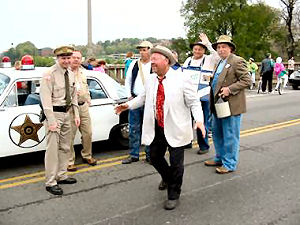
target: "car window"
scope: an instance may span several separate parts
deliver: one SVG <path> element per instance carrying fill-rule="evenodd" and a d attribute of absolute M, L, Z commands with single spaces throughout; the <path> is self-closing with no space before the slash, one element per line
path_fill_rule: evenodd
<path fill-rule="evenodd" d="M 100 84 L 95 80 L 93 79 L 87 79 L 89 90 L 91 98 L 92 99 L 100 99 L 107 98 L 107 96 Z"/>
<path fill-rule="evenodd" d="M 15 84 L 8 95 L 6 97 L 3 104 L 4 107 L 14 107 L 18 105 L 17 96 L 17 91 L 16 84 Z"/>
<path fill-rule="evenodd" d="M 29 81 L 18 81 L 15 83 L 13 88 L 10 93 L 6 98 L 4 104 L 4 106 L 8 107 L 19 106 L 32 105 L 39 104 L 40 100 L 39 94 L 40 82 L 39 80 L 33 80 Z"/>
<path fill-rule="evenodd" d="M 1 95 L 2 94 L 9 83 L 10 82 L 10 78 L 9 77 L 5 75 L 0 73 L 0 97 Z"/>

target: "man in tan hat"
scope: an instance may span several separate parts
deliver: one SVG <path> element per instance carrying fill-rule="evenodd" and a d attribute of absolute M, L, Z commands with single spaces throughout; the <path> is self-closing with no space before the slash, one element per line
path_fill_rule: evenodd
<path fill-rule="evenodd" d="M 251 84 L 251 80 L 249 75 L 246 61 L 242 58 L 232 53 L 235 51 L 235 46 L 232 42 L 230 37 L 225 35 L 221 35 L 216 43 L 211 44 L 215 50 L 216 49 L 221 59 L 214 73 L 210 98 L 210 106 L 212 114 L 212 133 L 215 150 L 216 151 L 214 160 L 210 161 L 205 161 L 205 166 L 217 166 L 216 172 L 222 174 L 228 173 L 236 170 L 238 162 L 239 154 L 240 134 L 241 114 L 246 112 L 246 99 L 244 89 L 249 87 Z M 224 118 L 218 118 L 215 106 L 220 100 L 224 101 L 228 101 L 231 115 Z"/>
<path fill-rule="evenodd" d="M 66 174 L 70 152 L 71 136 L 71 121 L 70 108 L 73 109 L 75 116 L 75 122 L 76 126 L 79 126 L 80 122 L 78 111 L 77 96 L 75 85 L 75 81 L 73 72 L 69 68 L 71 56 L 75 48 L 68 46 L 62 46 L 54 50 L 54 54 L 57 56 L 57 60 L 56 64 L 50 67 L 48 71 L 44 73 L 41 82 L 40 95 L 43 108 L 46 119 L 44 123 L 46 131 L 46 135 L 47 143 L 45 157 L 45 168 L 46 190 L 52 194 L 57 195 L 62 195 L 63 191 L 61 187 L 57 184 L 72 184 L 77 182 L 75 178 L 69 178 Z"/>
<path fill-rule="evenodd" d="M 184 169 L 183 165 L 184 157 L 184 149 L 186 145 L 190 143 L 193 137 L 193 132 L 191 126 L 191 110 L 195 120 L 195 128 L 199 128 L 205 137 L 205 129 L 203 123 L 203 114 L 199 100 L 197 98 L 197 94 L 188 76 L 183 76 L 181 70 L 175 70 L 170 67 L 175 63 L 174 55 L 168 48 L 161 46 L 157 46 L 151 49 L 151 60 L 153 73 L 146 78 L 145 85 L 145 91 L 129 102 L 121 104 L 115 108 L 117 114 L 125 110 L 138 108 L 145 105 L 145 111 L 143 124 L 142 141 L 145 145 L 150 145 L 150 158 L 153 165 L 163 178 L 159 185 L 159 190 L 168 189 L 168 199 L 165 203 L 164 208 L 168 210 L 174 209 L 177 205 L 181 190 Z M 164 157 L 167 147 L 170 154 L 170 166 Z"/>
<path fill-rule="evenodd" d="M 86 77 L 84 73 L 85 69 L 81 68 L 82 54 L 78 51 L 74 51 L 71 57 L 71 62 L 70 66 L 72 71 L 75 75 L 75 85 L 77 90 L 77 94 L 79 110 L 80 124 L 78 128 L 81 134 L 81 137 L 83 149 L 81 150 L 81 154 L 83 161 L 93 166 L 97 164 L 97 160 L 92 157 L 92 131 L 91 120 L 89 112 L 89 107 L 91 100 Z M 77 130 L 78 130 L 74 120 L 71 122 L 72 126 L 72 136 L 71 140 L 72 140 L 70 147 L 70 153 L 69 164 L 67 170 L 70 171 L 76 171 L 77 169 L 75 165 L 75 161 L 74 140 Z M 73 112 L 71 112 L 72 118 L 75 116 Z"/>
<path fill-rule="evenodd" d="M 154 46 L 148 41 L 142 41 L 137 47 L 141 56 L 139 60 L 132 61 L 127 71 L 125 82 L 125 86 L 127 94 L 130 99 L 134 98 L 138 95 L 144 91 L 144 87 L 145 79 L 151 74 L 150 49 Z M 122 161 L 123 164 L 128 164 L 139 161 L 139 155 L 141 143 L 142 124 L 144 112 L 144 107 L 142 106 L 135 109 L 129 110 L 129 151 L 130 149 L 129 157 Z M 146 162 L 150 162 L 149 147 L 147 146 L 145 147 L 146 157 Z"/>

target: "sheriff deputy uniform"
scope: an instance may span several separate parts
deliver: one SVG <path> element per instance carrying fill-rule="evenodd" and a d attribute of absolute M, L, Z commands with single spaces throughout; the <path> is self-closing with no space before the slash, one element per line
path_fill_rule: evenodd
<path fill-rule="evenodd" d="M 70 152 L 71 138 L 71 121 L 70 108 L 72 107 L 76 118 L 79 118 L 77 98 L 74 74 L 68 67 L 70 65 L 60 63 L 61 57 L 70 57 L 75 48 L 68 46 L 62 46 L 54 50 L 54 53 L 57 57 L 57 62 L 48 71 L 44 73 L 42 78 L 40 92 L 41 101 L 46 119 L 44 123 L 46 131 L 46 139 L 47 141 L 45 157 L 45 168 L 46 190 L 52 194 L 59 195 L 63 194 L 63 190 L 57 184 L 68 184 L 77 183 L 76 179 L 68 177 L 66 173 L 67 169 Z M 48 128 L 56 123 L 57 125 L 55 131 L 52 131 Z"/>

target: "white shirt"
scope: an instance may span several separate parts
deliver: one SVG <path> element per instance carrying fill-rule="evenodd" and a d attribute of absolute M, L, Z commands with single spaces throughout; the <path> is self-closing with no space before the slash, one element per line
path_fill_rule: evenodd
<path fill-rule="evenodd" d="M 211 55 L 207 55 L 205 54 L 199 59 L 194 59 L 194 57 L 188 57 L 185 61 L 183 65 L 183 69 L 187 67 L 189 62 L 191 61 L 190 66 L 196 67 L 200 67 L 205 56 L 205 60 L 202 68 L 200 69 L 205 70 L 214 71 L 215 67 L 216 67 L 218 62 L 220 59 L 219 55 L 218 54 L 212 47 L 211 43 L 210 43 L 206 46 Z"/>
<path fill-rule="evenodd" d="M 139 68 L 139 69 L 135 82 L 133 90 L 134 94 L 138 95 L 142 93 L 145 90 L 143 82 L 141 77 L 140 70 L 142 69 L 144 77 L 144 81 L 148 75 L 149 76 L 151 69 L 151 61 L 149 61 L 149 62 L 145 64 L 141 62 L 142 68 Z M 133 68 L 135 64 L 138 60 L 132 61 L 127 71 L 125 82 L 125 86 L 127 94 L 127 97 L 131 97 L 131 90 L 132 72 Z"/>

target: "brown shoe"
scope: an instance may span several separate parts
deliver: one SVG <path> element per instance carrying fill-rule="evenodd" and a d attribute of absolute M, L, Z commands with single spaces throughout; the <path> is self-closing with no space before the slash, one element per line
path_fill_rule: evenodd
<path fill-rule="evenodd" d="M 77 171 L 77 169 L 75 165 L 68 165 L 67 170 L 68 171 L 72 172 Z"/>
<path fill-rule="evenodd" d="M 216 172 L 220 174 L 224 174 L 232 172 L 233 171 L 229 170 L 226 168 L 222 166 L 223 167 L 220 167 L 216 168 Z"/>
<path fill-rule="evenodd" d="M 94 158 L 87 159 L 83 158 L 83 161 L 92 166 L 95 166 L 97 164 L 97 160 Z"/>
<path fill-rule="evenodd" d="M 222 166 L 222 163 L 221 162 L 217 162 L 213 160 L 207 160 L 209 161 L 205 161 L 204 164 L 207 166 Z"/>

